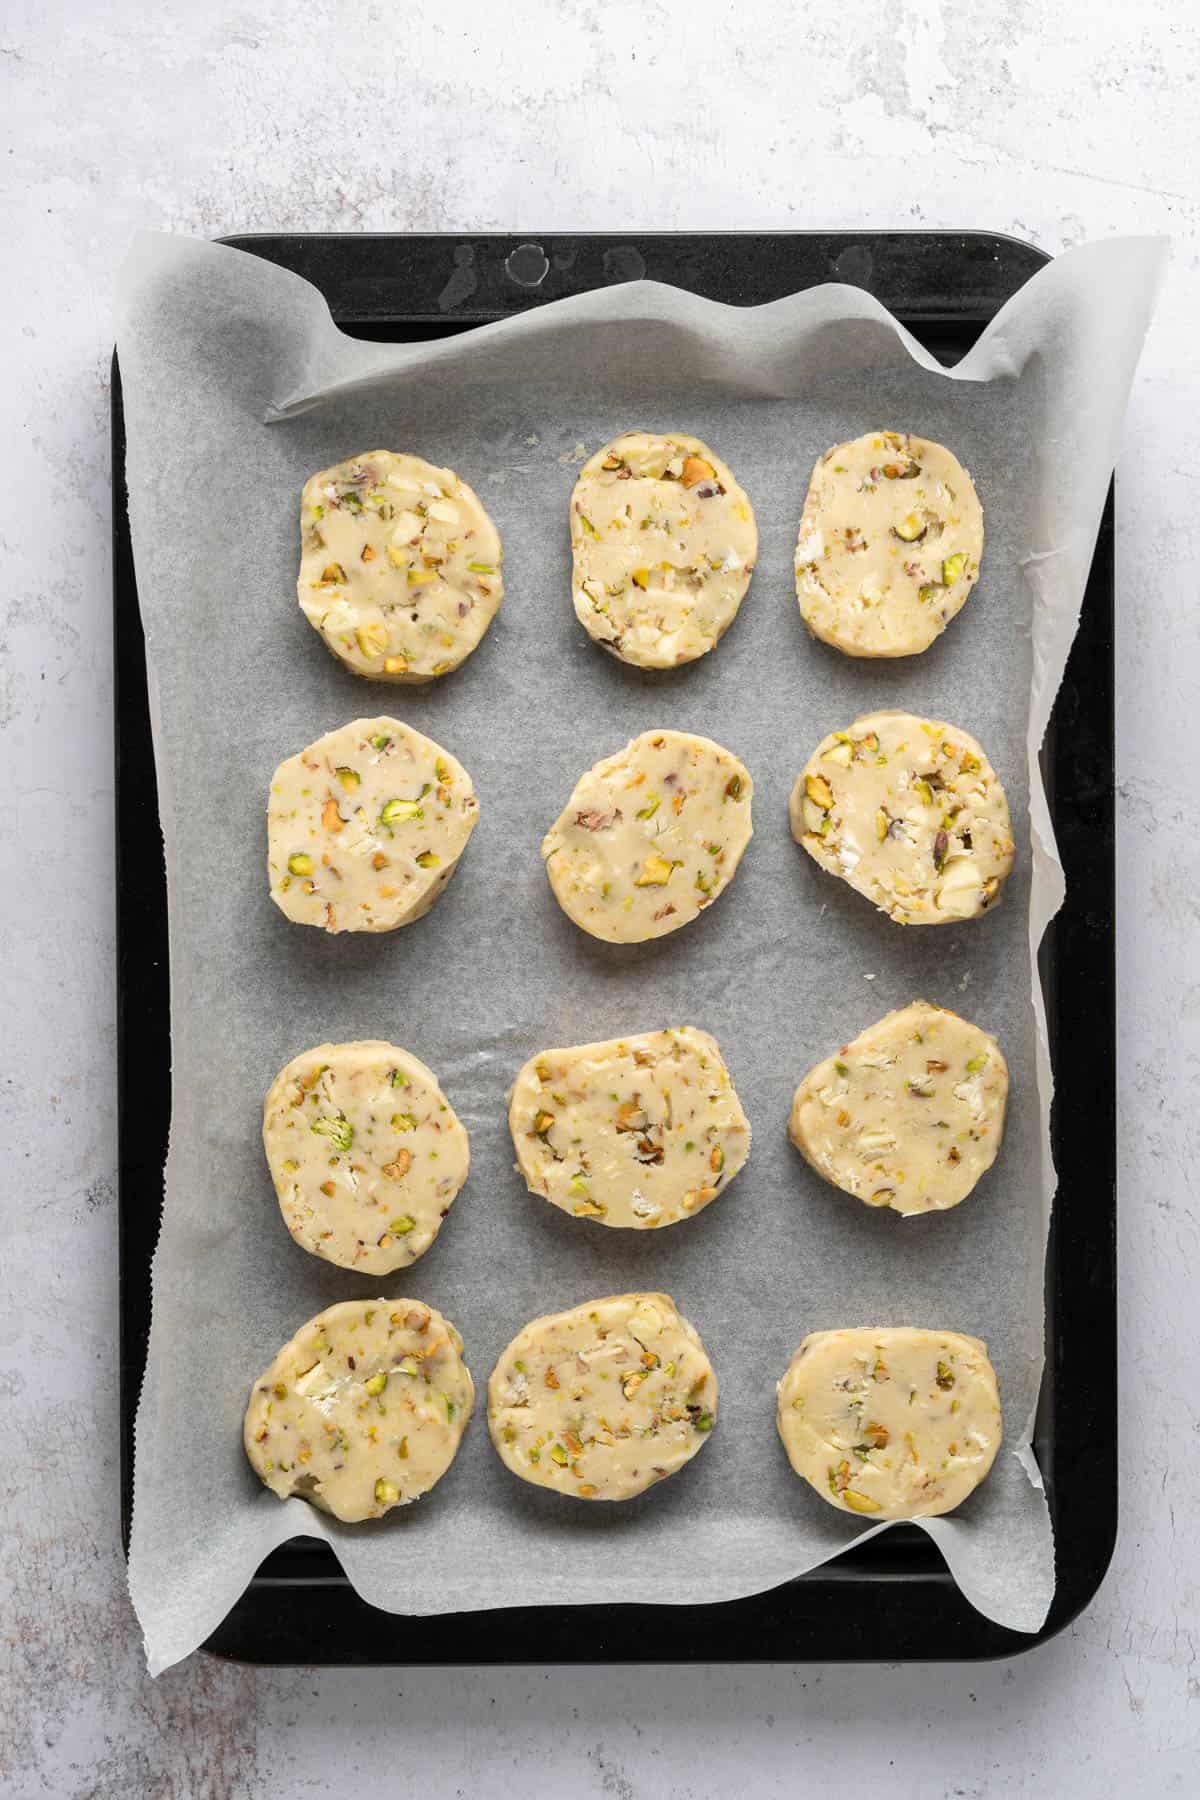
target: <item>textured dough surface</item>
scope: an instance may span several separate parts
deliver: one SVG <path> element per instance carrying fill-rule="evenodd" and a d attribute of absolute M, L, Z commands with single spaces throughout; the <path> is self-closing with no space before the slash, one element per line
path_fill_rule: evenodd
<path fill-rule="evenodd" d="M 802 1341 L 778 1387 L 778 1430 L 793 1469 L 835 1508 L 878 1520 L 932 1517 L 955 1509 L 987 1475 L 1002 1439 L 1001 1407 L 995 1374 L 982 1341 L 956 1333 L 906 1327 L 865 1327 L 812 1333 Z"/>
<path fill-rule="evenodd" d="M 266 1096 L 262 1138 L 283 1218 L 293 1237 L 306 1251 L 363 1274 L 384 1275 L 413 1264 L 431 1245 L 469 1170 L 469 1140 L 430 1068 L 406 1051 L 383 1040 L 321 1045 L 292 1059 L 279 1073 Z"/>
<path fill-rule="evenodd" d="M 916 1002 L 889 1014 L 809 1071 L 796 1090 L 789 1121 L 789 1137 L 813 1168 L 829 1182 L 869 1204 L 909 1215 L 954 1207 L 968 1195 L 995 1159 L 1002 1138 L 1009 1083 L 1007 1064 L 994 1037 L 949 1010 Z"/>
<path fill-rule="evenodd" d="M 578 619 L 596 641 L 626 662 L 647 668 L 667 668 L 696 659 L 712 649 L 733 620 L 749 585 L 757 553 L 757 529 L 751 504 L 726 464 L 702 441 L 684 434 L 633 431 L 616 438 L 586 461 L 573 492 L 570 515 L 573 556 L 573 602 Z"/>
<path fill-rule="evenodd" d="M 751 1131 L 714 1038 L 701 1030 L 684 1027 L 642 1033 L 623 1039 L 543 1052 L 528 1061 L 516 1078 L 510 1099 L 509 1122 L 520 1170 L 530 1189 L 569 1213 L 613 1227 L 656 1228 L 686 1220 L 714 1200 L 747 1160 Z"/>
<path fill-rule="evenodd" d="M 994 903 L 1012 867 L 1014 845 L 1007 800 L 998 777 L 976 739 L 955 727 L 900 712 L 879 712 L 860 717 L 847 730 L 831 733 L 818 747 L 794 784 L 789 807 L 792 834 L 824 869 L 842 879 L 902 924 L 942 924 L 978 916 Z"/>
<path fill-rule="evenodd" d="M 659 730 L 642 733 L 620 751 L 598 763 L 581 778 L 563 812 L 543 840 L 542 853 L 555 897 L 568 916 L 591 936 L 627 944 L 659 937 L 686 925 L 714 900 L 731 880 L 751 836 L 752 781 L 746 768 L 732 753 L 707 738 L 681 731 Z"/>
<path fill-rule="evenodd" d="M 311 1319 L 280 1351 L 252 1389 L 244 1424 L 245 1451 L 259 1478 L 282 1499 L 295 1495 L 349 1523 L 376 1517 L 425 1493 L 444 1475 L 456 1455 L 474 1405 L 474 1386 L 462 1358 L 462 1340 L 453 1326 L 437 1311 L 418 1300 L 382 1299 L 340 1302 Z"/>
<path fill-rule="evenodd" d="M 356 720 L 328 734 L 280 765 L 273 777 L 268 807 L 268 864 L 272 899 L 293 922 L 323 927 L 326 931 L 388 931 L 415 921 L 426 913 L 451 877 L 480 811 L 471 779 L 457 759 L 432 740 L 391 717 Z"/>
<path fill-rule="evenodd" d="M 423 683 L 456 669 L 479 643 L 502 601 L 501 542 L 496 528 L 473 490 L 453 472 L 411 455 L 377 450 L 316 473 L 304 485 L 301 506 L 301 557 L 298 591 L 301 608 L 334 655 L 358 675 L 391 682 Z"/>
<path fill-rule="evenodd" d="M 902 657 L 925 651 L 963 606 L 978 576 L 984 540 L 982 507 L 968 473 L 945 446 L 912 435 L 877 431 L 827 450 L 815 464 L 802 515 L 795 557 L 797 595 L 805 622 L 816 636 L 851 656 Z"/>
<path fill-rule="evenodd" d="M 506 1466 L 526 1481 L 586 1500 L 627 1500 L 681 1468 L 706 1442 L 717 1415 L 717 1379 L 697 1333 L 666 1294 L 632 1293 L 600 1299 L 528 1323 L 503 1353 L 488 1383 L 488 1418 L 493 1441 Z"/>

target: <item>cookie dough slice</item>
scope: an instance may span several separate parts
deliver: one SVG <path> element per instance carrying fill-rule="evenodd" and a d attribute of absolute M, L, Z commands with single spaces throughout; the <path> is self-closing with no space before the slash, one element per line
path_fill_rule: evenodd
<path fill-rule="evenodd" d="M 432 740 L 389 716 L 357 720 L 324 736 L 279 766 L 272 780 L 268 806 L 268 866 L 272 899 L 294 923 L 321 927 L 328 931 L 386 932 L 414 922 L 428 911 L 452 875 L 478 818 L 479 807 L 470 776 L 456 758 Z"/>
<path fill-rule="evenodd" d="M 717 1379 L 697 1332 L 664 1293 L 632 1293 L 600 1299 L 529 1323 L 504 1351 L 489 1381 L 488 1424 L 497 1451 L 510 1470 L 528 1482 L 585 1500 L 627 1501 L 684 1466 L 706 1442 L 717 1416 Z"/>
<path fill-rule="evenodd" d="M 995 902 L 1013 864 L 1014 844 L 1007 800 L 1000 781 L 978 742 L 961 729 L 905 713 L 886 711 L 867 715 L 823 740 L 795 782 L 789 807 L 792 834 L 824 869 L 842 879 L 900 924 L 943 924 L 979 916 Z"/>
<path fill-rule="evenodd" d="M 581 778 L 562 814 L 543 840 L 542 853 L 555 899 L 575 924 L 595 937 L 622 944 L 660 937 L 685 926 L 714 901 L 732 879 L 751 836 L 752 778 L 734 754 L 711 740 L 685 731 L 659 730 L 642 733 L 619 752 L 598 763 Z"/>
<path fill-rule="evenodd" d="M 778 1430 L 793 1469 L 833 1506 L 877 1521 L 930 1517 L 951 1511 L 965 1500 L 989 1472 L 1003 1436 L 997 1378 L 980 1339 L 956 1333 L 908 1327 L 865 1327 L 813 1332 L 802 1341 L 778 1387 Z"/>
<path fill-rule="evenodd" d="M 788 1126 L 791 1141 L 820 1176 L 869 1205 L 908 1215 L 952 1208 L 964 1200 L 995 1159 L 1003 1134 L 1009 1082 L 1007 1063 L 994 1037 L 953 1012 L 919 1001 L 887 1015 L 808 1073 L 796 1090 Z"/>
<path fill-rule="evenodd" d="M 323 1044 L 292 1059 L 278 1074 L 265 1099 L 263 1130 L 264 1147 L 285 1225 L 302 1248 L 335 1264 L 364 1274 L 385 1275 L 412 1264 L 430 1247 L 469 1170 L 469 1139 L 429 1067 L 406 1051 L 382 1040 Z"/>
<path fill-rule="evenodd" d="M 909 656 L 926 650 L 963 606 L 978 576 L 984 538 L 982 509 L 970 476 L 950 451 L 940 444 L 909 434 L 877 430 L 824 452 L 813 470 L 801 520 L 795 560 L 797 594 L 804 621 L 816 636 L 850 656 L 881 658 Z"/>
<path fill-rule="evenodd" d="M 282 1348 L 252 1389 L 244 1423 L 244 1449 L 258 1477 L 282 1499 L 297 1496 L 348 1523 L 377 1517 L 426 1493 L 446 1472 L 457 1453 L 474 1405 L 474 1390 L 458 1332 L 438 1311 L 416 1300 L 382 1299 L 338 1303 L 313 1318 Z"/>
<path fill-rule="evenodd" d="M 301 558 L 298 588 L 300 606 L 331 652 L 357 675 L 392 682 L 422 684 L 456 669 L 479 644 L 503 598 L 500 534 L 472 489 L 452 470 L 436 467 L 418 456 L 376 450 L 321 471 L 305 482 L 301 504 Z"/>
<path fill-rule="evenodd" d="M 521 1069 L 510 1096 L 509 1123 L 519 1167 L 530 1190 L 572 1215 L 614 1227 L 651 1229 L 687 1220 L 708 1205 L 738 1173 L 750 1152 L 750 1128 L 715 1040 L 704 1031 L 683 1027 L 642 1033 L 629 1038 L 541 1052 Z"/>
<path fill-rule="evenodd" d="M 623 661 L 646 668 L 667 668 L 691 661 L 711 651 L 734 619 L 749 585 L 757 553 L 757 530 L 751 503 L 727 466 L 705 443 L 684 434 L 633 431 L 616 438 L 586 461 L 573 492 L 570 513 L 573 560 L 573 600 L 577 616 L 592 638 Z"/>

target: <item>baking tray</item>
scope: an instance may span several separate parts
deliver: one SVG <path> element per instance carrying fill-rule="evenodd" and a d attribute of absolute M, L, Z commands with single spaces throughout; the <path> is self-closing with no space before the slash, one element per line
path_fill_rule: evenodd
<path fill-rule="evenodd" d="M 969 1607 L 925 1532 L 903 1524 L 768 1593 L 714 1605 L 532 1607 L 408 1620 L 370 1607 L 355 1594 L 325 1543 L 301 1537 L 272 1552 L 205 1648 L 223 1657 L 264 1664 L 443 1664 L 973 1659 L 1019 1654 L 1064 1628 L 1094 1596 L 1108 1565 L 1116 1536 L 1115 951 L 1113 719 L 1114 491 L 1109 488 L 1081 616 L 1043 752 L 1043 772 L 1067 883 L 1067 898 L 1039 955 L 1056 1089 L 1050 1129 L 1059 1180 L 1046 1263 L 1046 1363 L 1034 1438 L 1056 1535 L 1057 1592 L 1045 1627 L 1034 1637 L 994 1624 Z M 867 288 L 948 366 L 963 355 L 1001 305 L 1048 259 L 1032 245 L 988 233 L 891 232 L 616 236 L 262 235 L 224 240 L 313 282 L 346 332 L 374 340 L 429 339 L 530 310 L 558 297 L 645 276 L 737 305 L 759 304 L 832 279 Z M 127 1546 L 132 1508 L 133 1433 L 150 1323 L 152 1255 L 159 1228 L 170 1106 L 170 1030 L 166 900 L 144 656 L 128 518 L 120 377 L 114 356 L 112 392 L 117 880 L 118 1117 L 122 1528 Z"/>

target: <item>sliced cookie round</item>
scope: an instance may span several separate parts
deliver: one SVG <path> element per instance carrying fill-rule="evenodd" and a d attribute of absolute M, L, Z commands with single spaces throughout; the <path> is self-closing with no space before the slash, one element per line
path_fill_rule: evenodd
<path fill-rule="evenodd" d="M 272 1083 L 264 1105 L 263 1142 L 284 1222 L 302 1249 L 363 1274 L 384 1275 L 412 1264 L 430 1247 L 469 1170 L 469 1139 L 429 1067 L 406 1051 L 382 1040 L 321 1045 L 290 1060 Z"/>
<path fill-rule="evenodd" d="M 381 1299 L 338 1303 L 313 1318 L 282 1348 L 252 1389 L 244 1423 L 244 1449 L 258 1477 L 282 1499 L 297 1496 L 349 1523 L 377 1517 L 426 1493 L 445 1473 L 457 1453 L 473 1407 L 474 1391 L 458 1332 L 438 1311 L 419 1301 Z"/>
<path fill-rule="evenodd" d="M 804 506 L 795 557 L 797 595 L 805 623 L 816 636 L 850 656 L 884 658 L 914 655 L 928 648 L 963 606 L 979 574 L 984 538 L 982 508 L 968 472 L 945 446 L 911 435 L 878 430 L 824 452 L 814 468 Z"/>
<path fill-rule="evenodd" d="M 452 470 L 437 467 L 414 455 L 374 451 L 314 474 L 304 485 L 301 506 L 301 557 L 298 591 L 300 606 L 333 654 L 357 675 L 390 682 L 423 683 L 456 669 L 478 645 L 503 600 L 501 541 L 497 529 L 473 490 Z"/>
<path fill-rule="evenodd" d="M 890 1013 L 808 1072 L 796 1090 L 788 1125 L 790 1139 L 813 1168 L 829 1182 L 874 1207 L 888 1207 L 905 1216 L 955 1207 L 969 1194 L 997 1156 L 1003 1134 L 1009 1083 L 1007 1063 L 994 1037 L 950 1010 L 918 1002 Z"/>
<path fill-rule="evenodd" d="M 661 670 L 694 660 L 712 649 L 734 619 L 749 585 L 757 553 L 757 530 L 751 503 L 727 466 L 705 443 L 684 434 L 633 431 L 616 438 L 586 461 L 573 492 L 570 511 L 574 607 L 579 620 L 598 643 L 629 664 Z"/>
<path fill-rule="evenodd" d="M 430 739 L 391 717 L 358 720 L 327 734 L 279 766 L 272 780 L 268 806 L 268 866 L 272 899 L 293 922 L 321 927 L 332 933 L 347 931 L 385 932 L 411 923 L 427 912 L 450 879 L 478 818 L 479 807 L 470 776 L 454 756 Z"/>
<path fill-rule="evenodd" d="M 878 1521 L 930 1517 L 950 1511 L 964 1501 L 989 1472 L 1002 1439 L 1001 1408 L 996 1376 L 981 1340 L 957 1333 L 907 1327 L 865 1327 L 813 1332 L 802 1341 L 778 1387 L 778 1431 L 793 1468 L 833 1507 Z"/>
<path fill-rule="evenodd" d="M 630 944 L 665 935 L 693 921 L 729 884 L 752 834 L 751 803 L 753 786 L 748 770 L 731 752 L 709 739 L 687 732 L 659 729 L 641 734 L 622 750 L 596 764 L 580 780 L 562 814 L 543 840 L 542 853 L 553 892 L 564 912 L 592 937 Z"/>
<path fill-rule="evenodd" d="M 750 1128 L 715 1040 L 702 1030 L 686 1027 L 641 1033 L 624 1039 L 540 1052 L 519 1071 L 510 1096 L 509 1123 L 520 1170 L 530 1190 L 572 1215 L 613 1227 L 656 1228 L 687 1220 L 713 1201 L 744 1165 L 750 1149 Z"/>
<path fill-rule="evenodd" d="M 823 740 L 795 782 L 789 807 L 792 834 L 824 869 L 844 880 L 900 924 L 944 924 L 978 916 L 994 904 L 1013 864 L 1014 844 L 1007 801 L 1000 781 L 977 740 L 958 728 L 897 711 L 868 714 Z"/>
<path fill-rule="evenodd" d="M 489 1381 L 488 1428 L 502 1460 L 521 1479 L 585 1500 L 627 1501 L 684 1466 L 706 1442 L 717 1416 L 717 1379 L 698 1334 L 664 1293 L 631 1293 L 597 1300 L 530 1322 L 504 1351 Z"/>

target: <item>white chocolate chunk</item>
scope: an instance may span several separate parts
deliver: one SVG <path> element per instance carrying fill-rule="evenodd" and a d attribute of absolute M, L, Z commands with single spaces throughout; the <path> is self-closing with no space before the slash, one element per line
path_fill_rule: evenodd
<path fill-rule="evenodd" d="M 1009 1082 L 1007 1064 L 994 1037 L 950 1011 L 919 1001 L 890 1013 L 808 1072 L 796 1090 L 787 1130 L 793 1143 L 820 1176 L 869 1205 L 890 1208 L 905 1216 L 958 1206 L 995 1160 L 1003 1134 Z"/>
<path fill-rule="evenodd" d="M 908 434 L 877 431 L 825 451 L 814 467 L 802 515 L 795 559 L 797 596 L 805 623 L 816 636 L 850 656 L 884 658 L 914 655 L 929 647 L 961 609 L 978 577 L 984 538 L 982 509 L 969 474 L 945 446 Z"/>
<path fill-rule="evenodd" d="M 530 1189 L 570 1214 L 614 1227 L 652 1229 L 687 1220 L 713 1201 L 744 1165 L 750 1149 L 750 1128 L 714 1039 L 703 1031 L 685 1027 L 644 1033 L 623 1039 L 543 1052 L 531 1059 L 517 1075 L 510 1098 L 509 1123 L 519 1167 Z"/>
<path fill-rule="evenodd" d="M 831 1505 L 876 1521 L 932 1517 L 959 1506 L 989 1472 L 1002 1438 L 1001 1406 L 995 1373 L 980 1339 L 956 1333 L 906 1327 L 865 1327 L 813 1332 L 802 1341 L 778 1387 L 778 1430 L 792 1467 Z"/>
<path fill-rule="evenodd" d="M 709 739 L 677 730 L 643 732 L 621 751 L 595 765 L 581 778 L 561 816 L 543 840 L 542 853 L 555 897 L 569 917 L 589 934 L 612 942 L 631 943 L 665 935 L 692 921 L 730 882 L 752 834 L 750 774 L 734 755 Z"/>
<path fill-rule="evenodd" d="M 280 765 L 273 777 L 268 805 L 268 866 L 272 899 L 293 922 L 323 927 L 326 931 L 389 931 L 415 921 L 428 911 L 453 873 L 478 818 L 478 804 L 469 775 L 456 758 L 433 741 L 391 717 L 356 720 L 328 734 Z"/>
<path fill-rule="evenodd" d="M 493 1441 L 504 1463 L 522 1479 L 584 1500 L 628 1500 L 682 1467 L 705 1444 L 717 1416 L 717 1379 L 697 1333 L 665 1293 L 631 1293 L 596 1300 L 528 1323 L 501 1355 L 488 1384 L 488 1420 Z"/>
<path fill-rule="evenodd" d="M 246 1453 L 258 1477 L 282 1499 L 297 1496 L 349 1523 L 376 1517 L 425 1493 L 444 1475 L 456 1455 L 473 1408 L 474 1390 L 458 1332 L 439 1312 L 418 1300 L 382 1299 L 338 1303 L 313 1318 L 280 1351 L 252 1389 L 243 1427 Z"/>
<path fill-rule="evenodd" d="M 503 600 L 501 541 L 497 529 L 472 489 L 453 472 L 411 455 L 376 450 L 313 475 L 304 486 L 301 504 L 301 557 L 298 591 L 300 606 L 333 654 L 359 676 L 399 683 L 424 683 L 456 669 L 478 645 Z"/>
<path fill-rule="evenodd" d="M 792 834 L 825 870 L 842 878 L 900 924 L 942 924 L 978 916 L 994 903 L 1013 865 L 1014 845 L 1007 802 L 1002 785 L 978 742 L 961 729 L 901 712 L 880 712 L 864 716 L 823 740 L 795 782 L 789 808 Z"/>
<path fill-rule="evenodd" d="M 626 662 L 648 668 L 670 668 L 710 652 L 732 622 L 748 588 L 757 555 L 757 529 L 750 502 L 726 465 L 702 441 L 680 433 L 657 434 L 635 431 L 624 434 L 594 454 L 583 467 L 572 496 L 570 518 L 573 559 L 573 598 L 576 615 L 594 640 Z"/>
<path fill-rule="evenodd" d="M 293 1058 L 278 1074 L 265 1099 L 263 1130 L 264 1147 L 283 1218 L 291 1234 L 306 1251 L 363 1274 L 385 1275 L 412 1264 L 430 1247 L 469 1170 L 469 1139 L 430 1069 L 412 1054 L 385 1041 L 324 1044 Z"/>

